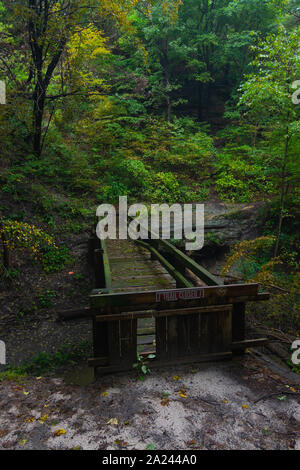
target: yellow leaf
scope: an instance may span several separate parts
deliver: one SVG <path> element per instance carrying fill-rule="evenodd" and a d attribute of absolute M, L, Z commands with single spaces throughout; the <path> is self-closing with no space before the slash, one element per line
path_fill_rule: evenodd
<path fill-rule="evenodd" d="M 116 418 L 111 418 L 107 423 L 107 424 L 118 425 L 118 419 Z"/>
<path fill-rule="evenodd" d="M 58 429 L 60 430 L 57 430 L 54 432 L 54 436 L 60 436 L 66 434 L 66 430 L 62 429 Z"/>
<path fill-rule="evenodd" d="M 226 399 L 224 399 L 221 401 L 225 404 L 228 404 L 230 402 Z"/>
<path fill-rule="evenodd" d="M 187 395 L 183 393 L 179 393 L 179 396 L 183 398 L 187 398 Z"/>
<path fill-rule="evenodd" d="M 296 390 L 292 387 L 290 387 L 290 390 L 295 393 L 296 393 Z"/>
<path fill-rule="evenodd" d="M 23 392 L 25 396 L 28 396 L 29 394 L 29 392 Z"/>
<path fill-rule="evenodd" d="M 20 445 L 25 445 L 27 441 L 25 438 L 24 440 L 20 441 L 19 444 Z"/>
<path fill-rule="evenodd" d="M 104 397 L 108 396 L 108 392 L 104 392 L 103 394 L 102 392 L 102 397 Z"/>
<path fill-rule="evenodd" d="M 40 421 L 42 424 L 49 419 L 49 416 L 48 415 L 44 415 L 44 416 L 40 418 Z"/>
<path fill-rule="evenodd" d="M 36 419 L 33 417 L 29 417 L 31 418 L 27 418 L 26 421 L 28 423 L 30 423 L 34 421 Z"/>
<path fill-rule="evenodd" d="M 173 380 L 176 381 L 180 380 L 180 377 L 179 376 L 175 376 L 174 375 Z"/>
<path fill-rule="evenodd" d="M 250 407 L 248 405 L 244 404 L 242 406 L 243 409 L 247 409 Z"/>

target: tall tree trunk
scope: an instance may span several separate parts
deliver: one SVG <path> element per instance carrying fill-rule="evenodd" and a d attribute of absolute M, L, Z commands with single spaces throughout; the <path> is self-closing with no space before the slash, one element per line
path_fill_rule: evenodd
<path fill-rule="evenodd" d="M 280 205 L 280 209 L 276 240 L 274 252 L 274 257 L 277 257 L 279 252 L 279 246 L 283 220 L 285 207 L 285 200 L 287 192 L 286 173 L 287 162 L 289 147 L 289 129 L 287 126 L 286 133 L 285 146 L 283 163 L 281 177 L 281 188 Z"/>
<path fill-rule="evenodd" d="M 34 94 L 34 103 L 33 120 L 34 118 L 33 127 L 33 147 L 35 155 L 38 157 L 41 155 L 42 128 L 44 112 L 45 104 L 45 99 L 46 93 L 44 89 L 43 84 L 38 82 Z"/>

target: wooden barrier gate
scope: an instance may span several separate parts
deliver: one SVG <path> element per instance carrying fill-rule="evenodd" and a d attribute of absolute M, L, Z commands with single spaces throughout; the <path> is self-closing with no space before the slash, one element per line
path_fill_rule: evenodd
<path fill-rule="evenodd" d="M 94 357 L 89 360 L 89 365 L 96 368 L 99 374 L 130 370 L 137 359 L 137 320 L 143 318 L 155 318 L 156 347 L 155 358 L 151 363 L 151 368 L 175 364 L 230 359 L 234 353 L 241 353 L 248 347 L 262 345 L 268 342 L 266 338 L 251 340 L 245 340 L 245 306 L 247 301 L 259 301 L 269 299 L 269 293 L 258 294 L 258 284 L 247 284 L 225 285 L 190 258 L 165 240 L 151 240 L 139 243 L 150 251 L 152 257 L 157 259 L 176 280 L 177 289 L 124 293 L 112 293 L 109 263 L 105 242 L 94 235 L 90 241 L 90 258 L 95 268 L 96 287 L 91 294 L 89 315 L 93 318 Z M 185 276 L 186 267 L 206 283 L 206 287 L 195 287 Z"/>

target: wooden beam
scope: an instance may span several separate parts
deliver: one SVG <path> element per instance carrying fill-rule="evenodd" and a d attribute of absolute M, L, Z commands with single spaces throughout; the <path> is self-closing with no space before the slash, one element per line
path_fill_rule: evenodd
<path fill-rule="evenodd" d="M 180 309 L 161 310 L 139 311 L 135 311 L 118 314 L 96 316 L 96 321 L 99 322 L 115 321 L 146 318 L 158 318 L 172 316 L 179 316 L 195 314 L 208 313 L 230 311 L 232 310 L 232 305 L 231 304 L 227 305 L 210 306 L 190 308 Z"/>
<path fill-rule="evenodd" d="M 166 260 L 166 258 L 161 255 L 158 250 L 146 243 L 140 240 L 137 240 L 136 243 L 145 248 L 149 250 L 153 258 L 157 259 L 161 264 L 169 273 L 176 281 L 178 286 L 180 287 L 184 287 L 188 288 L 193 286 L 193 284 L 186 279 L 171 263 Z"/>
<path fill-rule="evenodd" d="M 101 240 L 102 253 L 103 259 L 103 264 L 105 283 L 105 288 L 109 290 L 109 292 L 112 288 L 112 284 L 111 273 L 108 255 L 107 253 L 106 242 L 105 240 Z"/>
<path fill-rule="evenodd" d="M 58 320 L 71 320 L 76 319 L 87 318 L 92 316 L 92 310 L 88 307 L 83 307 L 83 308 L 61 311 L 57 312 L 57 313 Z"/>
<path fill-rule="evenodd" d="M 177 261 L 181 263 L 184 267 L 188 268 L 204 282 L 209 286 L 214 286 L 223 285 L 223 282 L 213 275 L 211 273 L 201 266 L 195 261 L 173 245 L 168 241 L 160 238 L 159 242 L 165 249 L 175 257 Z"/>
<path fill-rule="evenodd" d="M 234 285 L 213 287 L 196 287 L 184 289 L 172 289 L 160 291 L 133 292 L 129 293 L 122 293 L 103 295 L 90 295 L 90 304 L 92 309 L 97 309 L 99 313 L 105 313 L 106 307 L 123 307 L 128 306 L 129 311 L 131 306 L 152 305 L 170 306 L 172 309 L 172 303 L 175 307 L 188 307 L 193 302 L 202 306 L 207 302 L 212 303 L 217 299 L 216 304 L 221 303 L 223 304 L 230 303 L 236 298 L 250 298 L 254 300 L 257 298 L 258 290 L 258 284 L 238 284 Z M 161 297 L 172 298 L 170 297 L 178 295 L 182 297 L 176 301 L 167 301 L 161 300 Z M 193 292 L 199 293 L 199 298 L 193 298 Z"/>
<path fill-rule="evenodd" d="M 231 352 L 220 352 L 222 353 L 201 354 L 179 358 L 175 360 L 160 361 L 155 359 L 149 361 L 149 368 L 152 369 L 167 367 L 180 364 L 189 364 L 207 362 L 211 362 L 225 360 L 229 360 L 233 357 Z M 103 366 L 103 364 L 107 358 L 92 358 L 88 360 L 88 365 L 91 367 L 96 367 L 99 374 L 107 374 L 131 370 L 131 368 L 122 366 L 122 364 L 118 364 L 111 366 Z"/>
<path fill-rule="evenodd" d="M 253 347 L 258 347 L 263 346 L 269 343 L 270 340 L 267 338 L 260 338 L 258 339 L 252 339 L 240 341 L 234 341 L 231 346 L 232 348 L 232 350 L 236 350 L 247 349 Z"/>

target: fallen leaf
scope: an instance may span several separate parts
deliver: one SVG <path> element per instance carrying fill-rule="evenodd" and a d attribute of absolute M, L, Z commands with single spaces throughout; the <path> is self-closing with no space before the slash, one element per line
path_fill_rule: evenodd
<path fill-rule="evenodd" d="M 26 391 L 23 392 L 25 396 L 28 396 L 29 394 L 29 392 L 24 392 Z"/>
<path fill-rule="evenodd" d="M 182 398 L 187 398 L 187 395 L 183 393 L 179 392 L 179 396 Z"/>
<path fill-rule="evenodd" d="M 40 420 L 41 423 L 44 424 L 44 422 L 48 420 L 49 418 L 49 416 L 47 415 L 45 415 L 41 417 Z"/>
<path fill-rule="evenodd" d="M 28 423 L 30 423 L 34 421 L 36 419 L 33 417 L 29 417 L 31 418 L 27 418 L 26 421 Z"/>
<path fill-rule="evenodd" d="M 171 401 L 167 398 L 165 398 L 161 401 L 161 405 L 164 406 L 168 405 L 170 402 Z"/>
<path fill-rule="evenodd" d="M 262 431 L 264 433 L 262 434 L 269 435 L 269 430 L 267 426 L 265 426 Z"/>
<path fill-rule="evenodd" d="M 180 379 L 180 377 L 178 376 L 174 376 L 173 379 L 175 381 L 179 381 Z"/>
<path fill-rule="evenodd" d="M 243 409 L 247 409 L 250 407 L 248 405 L 244 404 L 242 406 Z"/>
<path fill-rule="evenodd" d="M 41 377 L 36 377 L 36 380 L 41 380 L 43 378 Z"/>
<path fill-rule="evenodd" d="M 290 390 L 295 393 L 296 393 L 296 390 L 292 387 L 290 387 Z"/>
<path fill-rule="evenodd" d="M 56 437 L 66 434 L 66 430 L 64 429 L 58 429 L 60 430 L 56 430 L 53 435 Z"/>
<path fill-rule="evenodd" d="M 276 398 L 280 401 L 285 401 L 286 400 L 286 396 L 284 395 Z"/>
<path fill-rule="evenodd" d="M 224 399 L 221 401 L 225 404 L 228 404 L 230 402 L 226 399 Z"/>
<path fill-rule="evenodd" d="M 118 419 L 116 418 L 112 418 L 107 422 L 108 426 L 110 424 L 114 425 L 118 425 Z"/>
<path fill-rule="evenodd" d="M 23 439 L 25 440 L 20 441 L 19 444 L 20 445 L 25 445 L 27 441 L 27 439 Z"/>
<path fill-rule="evenodd" d="M 155 448 L 156 448 L 154 444 L 148 444 L 146 448 L 146 450 L 155 450 Z"/>
<path fill-rule="evenodd" d="M 104 392 L 103 394 L 102 392 L 102 397 L 104 397 L 108 396 L 108 392 Z"/>
<path fill-rule="evenodd" d="M 195 440 L 193 440 L 185 442 L 186 445 L 188 446 L 192 446 L 196 444 Z"/>

